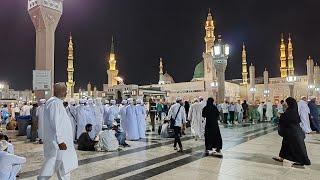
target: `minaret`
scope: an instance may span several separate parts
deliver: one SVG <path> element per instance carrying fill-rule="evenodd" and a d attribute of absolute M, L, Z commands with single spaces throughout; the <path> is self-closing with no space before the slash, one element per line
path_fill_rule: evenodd
<path fill-rule="evenodd" d="M 164 84 L 163 77 L 164 73 L 163 68 L 163 60 L 164 59 L 160 58 L 159 69 L 159 80 L 158 84 Z"/>
<path fill-rule="evenodd" d="M 287 69 L 286 54 L 286 49 L 284 41 L 283 34 L 281 36 L 280 52 L 280 70 L 281 76 L 282 78 L 286 78 L 287 76 Z"/>
<path fill-rule="evenodd" d="M 293 53 L 293 48 L 291 40 L 291 37 L 289 33 L 288 44 L 288 76 L 293 76 L 294 74 L 294 65 L 293 58 L 294 60 Z"/>
<path fill-rule="evenodd" d="M 87 90 L 88 96 L 92 96 L 92 86 L 90 80 L 87 85 Z"/>
<path fill-rule="evenodd" d="M 245 45 L 243 42 L 242 57 L 242 82 L 243 80 L 242 84 L 245 85 L 247 85 L 248 81 L 248 74 L 247 67 L 247 63 L 246 52 Z"/>
<path fill-rule="evenodd" d="M 74 94 L 74 84 L 75 86 L 74 78 L 74 65 L 73 67 L 74 61 L 73 50 L 73 45 L 71 33 L 70 34 L 69 40 L 68 53 L 68 58 L 67 69 L 67 73 L 68 81 L 66 82 L 67 90 L 67 97 L 73 98 Z"/>
<path fill-rule="evenodd" d="M 214 44 L 215 38 L 214 34 L 214 30 L 215 28 L 213 19 L 211 14 L 211 10 L 209 8 L 209 12 L 207 18 L 205 27 L 206 33 L 206 35 L 204 39 L 206 44 L 206 51 L 204 52 L 209 53 L 213 52 L 212 51 L 212 48 Z"/>
<path fill-rule="evenodd" d="M 307 68 L 307 72 L 308 88 L 308 95 L 312 95 L 313 94 L 314 80 L 314 63 L 313 59 L 309 56 L 306 63 Z"/>
<path fill-rule="evenodd" d="M 108 61 L 109 65 L 109 69 L 107 70 L 108 78 L 108 86 L 111 87 L 117 85 L 118 83 L 116 79 L 116 78 L 118 75 L 118 71 L 116 67 L 116 61 L 114 45 L 114 39 L 112 36 L 112 41 L 110 53 Z"/>
<path fill-rule="evenodd" d="M 28 12 L 34 25 L 36 34 L 35 61 L 35 70 L 43 70 L 50 71 L 51 75 L 51 85 L 50 89 L 36 90 L 35 95 L 38 100 L 42 98 L 50 98 L 53 94 L 54 72 L 54 57 L 55 35 L 55 31 L 63 11 L 63 0 L 48 0 L 44 1 L 34 0 L 28 0 Z"/>
<path fill-rule="evenodd" d="M 254 97 L 255 93 L 255 68 L 251 62 L 251 66 L 250 64 L 249 68 L 250 84 L 249 89 L 250 93 L 252 96 L 252 102 L 250 103 L 254 103 L 255 99 Z"/>

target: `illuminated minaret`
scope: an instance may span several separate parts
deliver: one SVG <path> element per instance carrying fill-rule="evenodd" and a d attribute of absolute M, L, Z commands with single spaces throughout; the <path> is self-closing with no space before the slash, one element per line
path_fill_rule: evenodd
<path fill-rule="evenodd" d="M 243 42 L 242 57 L 242 82 L 243 80 L 242 84 L 245 85 L 247 85 L 248 81 L 248 76 L 247 65 L 246 52 L 245 45 Z"/>
<path fill-rule="evenodd" d="M 67 89 L 67 97 L 73 98 L 74 92 L 74 84 L 75 86 L 74 77 L 74 65 L 73 67 L 74 61 L 73 50 L 73 45 L 71 33 L 70 33 L 68 49 L 68 56 L 67 71 L 67 75 L 68 79 L 66 83 Z"/>
<path fill-rule="evenodd" d="M 282 78 L 286 78 L 287 76 L 287 69 L 286 54 L 286 49 L 284 41 L 283 34 L 281 36 L 280 52 L 280 70 L 281 76 Z"/>
<path fill-rule="evenodd" d="M 117 76 L 118 78 L 118 70 L 116 68 L 116 61 L 114 45 L 114 40 L 112 36 L 112 41 L 111 48 L 110 52 L 109 59 L 107 59 L 107 60 L 109 64 L 109 69 L 107 70 L 108 78 L 108 86 L 110 87 L 114 86 L 118 84 L 116 78 Z"/>
<path fill-rule="evenodd" d="M 288 76 L 293 76 L 294 74 L 294 65 L 293 58 L 294 60 L 293 53 L 293 48 L 291 40 L 291 37 L 289 33 L 288 44 Z"/>
<path fill-rule="evenodd" d="M 163 68 L 163 60 L 164 59 L 160 58 L 159 69 L 159 80 L 158 84 L 164 84 L 164 79 L 163 81 L 164 78 L 163 77 L 164 73 Z"/>
<path fill-rule="evenodd" d="M 206 51 L 204 52 L 209 53 L 213 52 L 212 51 L 212 48 L 214 44 L 215 38 L 214 34 L 214 30 L 215 28 L 213 19 L 211 14 L 211 10 L 209 8 L 209 12 L 207 18 L 205 27 L 206 33 L 206 35 L 204 39 L 206 44 Z"/>

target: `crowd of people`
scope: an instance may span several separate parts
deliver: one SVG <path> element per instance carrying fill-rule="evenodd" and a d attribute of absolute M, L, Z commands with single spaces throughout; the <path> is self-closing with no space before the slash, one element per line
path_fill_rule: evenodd
<path fill-rule="evenodd" d="M 146 138 L 147 118 L 149 114 L 151 131 L 155 131 L 156 120 L 160 125 L 158 131 L 162 138 L 174 138 L 173 149 L 183 153 L 183 146 L 180 138 L 185 134 L 185 130 L 190 127 L 195 140 L 204 140 L 206 155 L 214 154 L 220 156 L 223 144 L 219 124 L 229 125 L 249 123 L 253 124 L 264 121 L 279 124 L 278 134 L 283 137 L 282 146 L 278 157 L 272 159 L 281 162 L 285 159 L 295 162 L 295 165 L 311 165 L 304 142 L 305 134 L 320 132 L 319 115 L 315 97 L 311 97 L 309 103 L 306 97 L 302 97 L 299 102 L 290 97 L 274 105 L 269 101 L 256 104 L 249 104 L 245 101 L 230 102 L 226 101 L 217 105 L 212 98 L 205 99 L 201 97 L 194 99 L 191 103 L 178 97 L 175 103 L 171 104 L 165 101 L 150 99 L 148 106 L 140 99 L 135 100 L 131 98 L 124 100 L 119 104 L 114 100 L 106 100 L 103 104 L 101 98 L 93 99 L 80 99 L 78 104 L 72 100 L 68 102 L 64 101 L 66 94 L 66 87 L 62 82 L 54 85 L 54 96 L 47 100 L 42 99 L 37 103 L 31 105 L 26 103 L 20 107 L 15 105 L 3 105 L 1 112 L 1 124 L 5 124 L 8 129 L 17 129 L 11 127 L 16 117 L 21 116 L 29 116 L 31 120 L 31 136 L 30 141 L 43 144 L 44 152 L 44 162 L 38 179 L 49 179 L 56 171 L 60 179 L 69 179 L 71 171 L 78 167 L 78 162 L 75 147 L 83 151 L 116 151 L 121 147 L 128 147 L 127 140 L 134 141 Z M 25 158 L 14 155 L 14 148 L 6 134 L 0 133 L 0 175 L 9 179 L 14 179 L 21 168 L 22 164 L 26 162 Z"/>

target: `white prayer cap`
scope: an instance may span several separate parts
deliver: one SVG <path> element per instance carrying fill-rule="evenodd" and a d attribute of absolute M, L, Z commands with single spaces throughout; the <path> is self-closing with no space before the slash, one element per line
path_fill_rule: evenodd
<path fill-rule="evenodd" d="M 89 103 L 87 104 L 93 104 L 93 99 L 91 98 L 89 98 L 87 102 Z"/>
<path fill-rule="evenodd" d="M 0 151 L 3 151 L 7 149 L 8 147 L 8 142 L 5 140 L 1 140 L 0 143 Z"/>
<path fill-rule="evenodd" d="M 301 99 L 306 99 L 308 97 L 305 96 L 301 96 Z"/>
<path fill-rule="evenodd" d="M 177 101 L 182 101 L 182 98 L 181 97 L 177 97 L 176 100 Z"/>
<path fill-rule="evenodd" d="M 110 101 L 112 105 L 115 105 L 116 103 L 116 101 L 114 100 L 112 100 Z"/>
<path fill-rule="evenodd" d="M 84 99 L 80 99 L 79 102 L 81 104 L 85 104 L 87 101 Z"/>
<path fill-rule="evenodd" d="M 105 101 L 106 104 L 109 104 L 109 100 L 107 98 Z"/>
<path fill-rule="evenodd" d="M 127 104 L 128 103 L 127 100 L 122 100 L 122 104 Z"/>
<path fill-rule="evenodd" d="M 143 104 L 143 101 L 141 99 L 137 99 L 136 102 L 138 104 Z"/>
<path fill-rule="evenodd" d="M 128 101 L 128 103 L 132 104 L 134 100 L 132 99 L 134 98 L 130 98 L 126 101 Z"/>
<path fill-rule="evenodd" d="M 70 103 L 69 101 L 70 105 L 75 105 L 76 103 L 77 102 L 73 99 L 70 99 Z"/>
<path fill-rule="evenodd" d="M 312 100 L 316 99 L 316 96 L 312 96 L 311 95 L 310 100 Z"/>
<path fill-rule="evenodd" d="M 45 104 L 46 103 L 46 99 L 40 99 L 39 102 L 41 104 Z"/>

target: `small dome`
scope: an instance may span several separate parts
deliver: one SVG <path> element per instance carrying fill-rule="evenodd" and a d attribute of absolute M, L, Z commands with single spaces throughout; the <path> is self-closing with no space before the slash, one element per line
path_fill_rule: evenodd
<path fill-rule="evenodd" d="M 167 84 L 171 83 L 175 83 L 174 78 L 173 80 L 172 76 L 167 73 L 166 72 L 163 76 L 163 81 Z"/>
<path fill-rule="evenodd" d="M 204 61 L 202 60 L 201 62 L 196 65 L 193 76 L 193 79 L 202 78 L 204 77 Z"/>

